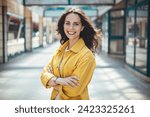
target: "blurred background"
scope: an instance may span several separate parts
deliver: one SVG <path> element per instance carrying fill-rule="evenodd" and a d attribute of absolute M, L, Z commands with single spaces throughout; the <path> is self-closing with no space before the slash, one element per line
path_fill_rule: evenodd
<path fill-rule="evenodd" d="M 77 7 L 83 10 L 90 18 L 96 28 L 102 30 L 102 36 L 99 40 L 100 44 L 96 55 L 97 65 L 92 82 L 89 87 L 90 89 L 90 95 L 91 99 L 150 99 L 150 84 L 149 86 L 150 78 L 150 0 L 0 0 L 0 99 L 49 99 L 49 97 L 51 90 L 46 90 L 41 84 L 40 79 L 40 75 L 44 66 L 46 65 L 59 45 L 59 38 L 56 34 L 57 22 L 62 13 L 68 8 L 72 7 L 76 8 Z"/>

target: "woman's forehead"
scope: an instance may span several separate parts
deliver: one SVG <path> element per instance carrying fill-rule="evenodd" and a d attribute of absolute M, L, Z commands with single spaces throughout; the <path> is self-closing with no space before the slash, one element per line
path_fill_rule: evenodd
<path fill-rule="evenodd" d="M 71 21 L 69 20 L 74 21 L 80 21 L 81 20 L 78 14 L 72 13 L 71 13 L 67 15 L 65 19 L 65 21 L 69 21 L 67 20 Z"/>

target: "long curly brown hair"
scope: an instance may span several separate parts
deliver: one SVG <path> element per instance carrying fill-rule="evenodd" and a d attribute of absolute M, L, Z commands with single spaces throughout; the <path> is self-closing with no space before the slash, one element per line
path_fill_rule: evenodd
<path fill-rule="evenodd" d="M 99 43 L 97 42 L 99 42 L 98 39 L 100 39 L 100 30 L 96 30 L 92 24 L 90 20 L 82 10 L 78 8 L 68 8 L 70 9 L 66 10 L 66 12 L 62 14 L 62 15 L 58 21 L 57 28 L 57 30 L 56 30 L 59 35 L 60 33 L 61 38 L 60 43 L 63 44 L 68 40 L 69 40 L 64 31 L 64 25 L 65 19 L 68 14 L 73 13 L 79 15 L 79 16 L 81 20 L 81 22 L 84 27 L 83 31 L 81 31 L 80 36 L 84 41 L 85 45 L 93 52 L 95 52 L 97 47 Z"/>

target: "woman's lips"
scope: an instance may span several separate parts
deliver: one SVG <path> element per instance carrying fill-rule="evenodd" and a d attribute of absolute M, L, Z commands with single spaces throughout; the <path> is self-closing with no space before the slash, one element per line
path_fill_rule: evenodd
<path fill-rule="evenodd" d="M 73 35 L 77 32 L 68 31 L 67 32 L 69 35 Z"/>

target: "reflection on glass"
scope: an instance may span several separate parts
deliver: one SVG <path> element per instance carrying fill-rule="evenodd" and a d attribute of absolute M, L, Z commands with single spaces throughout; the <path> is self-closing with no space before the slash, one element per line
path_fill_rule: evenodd
<path fill-rule="evenodd" d="M 147 69 L 147 32 L 148 28 L 147 30 L 148 26 L 147 28 L 148 23 L 147 18 L 148 20 L 148 5 L 146 5 L 144 6 L 138 7 L 137 10 L 136 25 L 136 58 L 135 67 L 136 67 L 142 71 L 146 73 Z"/>
<path fill-rule="evenodd" d="M 35 22 L 32 22 L 32 37 L 38 37 L 39 35 L 39 24 Z"/>
<path fill-rule="evenodd" d="M 25 0 L 25 4 L 39 4 L 40 5 L 45 4 L 43 5 L 50 4 L 68 4 L 68 0 Z"/>
<path fill-rule="evenodd" d="M 122 39 L 120 40 L 111 40 L 110 43 L 110 53 L 121 54 L 123 54 L 123 40 Z"/>
<path fill-rule="evenodd" d="M 111 36 L 123 36 L 123 19 L 113 19 L 115 20 L 111 20 Z"/>
<path fill-rule="evenodd" d="M 96 4 L 94 3 L 100 4 L 98 3 L 109 4 L 113 4 L 114 2 L 114 0 L 71 0 L 71 3 L 74 4 L 90 4 L 88 3 L 92 4 L 90 3 Z"/>
<path fill-rule="evenodd" d="M 55 5 L 56 4 L 68 4 L 70 2 L 72 4 L 114 4 L 115 3 L 114 0 L 25 0 L 25 3 L 28 4 L 37 4 L 41 5 L 42 4 L 46 5 L 51 4 Z M 117 3 L 122 0 L 116 0 Z"/>
<path fill-rule="evenodd" d="M 119 17 L 124 16 L 124 11 L 123 10 L 120 10 L 116 11 L 112 11 L 111 13 L 111 17 Z"/>
<path fill-rule="evenodd" d="M 23 20 L 16 17 L 10 16 L 9 17 L 8 32 L 8 40 L 11 40 L 23 38 L 24 33 L 23 28 L 24 28 L 23 25 Z"/>
<path fill-rule="evenodd" d="M 135 0 L 127 0 L 127 6 L 130 7 L 135 5 Z"/>
<path fill-rule="evenodd" d="M 102 20 L 102 40 L 103 38 L 102 45 L 102 50 L 106 51 L 107 53 L 108 51 L 108 14 L 107 13 L 103 15 Z"/>
<path fill-rule="evenodd" d="M 137 0 L 139 4 L 139 2 L 142 2 L 146 0 Z"/>
<path fill-rule="evenodd" d="M 131 65 L 133 66 L 134 64 L 134 45 L 135 41 L 134 32 L 135 28 L 134 23 L 135 25 L 135 19 L 134 21 L 135 13 L 133 8 L 132 10 L 128 10 L 127 13 L 127 18 L 126 23 L 127 21 L 126 26 L 126 62 Z"/>
<path fill-rule="evenodd" d="M 19 3 L 23 4 L 23 0 L 14 0 L 18 3 Z"/>

